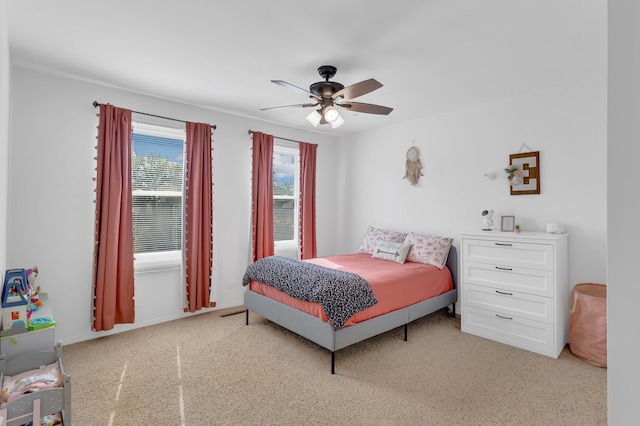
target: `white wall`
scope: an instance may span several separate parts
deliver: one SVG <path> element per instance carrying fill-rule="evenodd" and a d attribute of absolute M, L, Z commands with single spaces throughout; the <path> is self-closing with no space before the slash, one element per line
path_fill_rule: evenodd
<path fill-rule="evenodd" d="M 640 39 L 640 3 L 634 0 L 622 1 L 610 1 L 608 11 L 609 26 L 608 113 L 608 148 L 607 152 L 608 174 L 608 259 L 607 279 L 608 283 L 608 402 L 609 424 L 613 426 L 638 424 L 638 398 L 640 378 L 637 345 L 640 340 L 638 313 L 640 306 L 640 290 L 637 267 L 639 255 L 640 228 L 637 224 L 640 211 L 638 204 L 637 164 L 640 157 L 640 83 L 637 78 L 640 73 L 640 58 L 637 46 Z"/>
<path fill-rule="evenodd" d="M 541 228 L 549 219 L 566 223 L 570 231 L 570 282 L 607 281 L 608 287 L 609 363 L 608 371 L 609 425 L 631 425 L 637 418 L 635 398 L 640 378 L 635 347 L 638 340 L 637 311 L 640 290 L 634 265 L 637 261 L 639 236 L 635 159 L 639 157 L 639 135 L 640 63 L 635 46 L 640 38 L 640 5 L 634 0 L 609 2 L 609 94 L 608 133 L 603 110 L 606 93 L 599 76 L 593 77 L 593 84 L 554 92 L 533 94 L 452 113 L 341 141 L 338 147 L 321 137 L 101 87 L 19 70 L 12 70 L 13 110 L 9 109 L 9 65 L 4 0 L 0 0 L 0 270 L 4 270 L 5 234 L 7 208 L 11 213 L 10 266 L 41 266 L 43 287 L 53 294 L 59 336 L 66 344 L 100 335 L 89 331 L 89 298 L 91 286 L 92 168 L 95 110 L 89 105 L 94 99 L 130 108 L 187 119 L 217 123 L 215 150 L 242 161 L 237 172 L 232 164 L 213 163 L 223 173 L 248 179 L 246 127 L 250 127 L 286 137 L 305 137 L 310 142 L 323 142 L 319 160 L 333 173 L 333 160 L 339 159 L 339 178 L 324 175 L 319 190 L 320 255 L 355 250 L 367 224 L 442 233 L 457 236 L 461 231 L 480 228 L 480 210 L 493 207 L 498 215 L 514 213 L 525 228 Z M 215 218 L 216 245 L 217 281 L 227 286 L 239 278 L 247 252 L 247 195 L 242 185 L 216 180 Z M 542 195 L 509 197 L 502 170 L 510 154 L 518 151 L 522 142 L 541 152 Z M 404 180 L 404 154 L 413 141 L 421 148 L 425 175 L 415 189 Z M 145 277 L 137 318 L 148 321 L 156 319 L 148 313 L 165 308 L 151 286 L 173 281 L 164 275 L 154 283 Z M 12 163 L 24 166 L 9 184 L 14 197 L 7 202 L 8 119 L 13 114 Z M 331 215 L 332 191 L 338 188 L 338 211 L 355 208 L 354 215 Z M 54 104 L 52 120 L 45 117 L 44 103 Z M 495 181 L 487 181 L 482 174 L 493 170 L 498 175 Z M 49 157 L 67 167 L 54 169 Z M 228 302 L 236 297 L 235 290 L 224 294 Z M 334 246 L 334 230 L 338 229 L 339 245 Z M 605 239 L 607 252 L 606 279 L 604 261 Z M 169 301 L 172 316 L 177 306 Z"/>
<path fill-rule="evenodd" d="M 0 269 L 3 275 L 6 268 L 7 254 L 7 212 L 8 190 L 9 141 L 10 101 L 10 61 L 6 16 L 5 1 L 0 0 Z"/>
<path fill-rule="evenodd" d="M 569 235 L 569 281 L 571 286 L 581 282 L 605 282 L 606 214 L 606 78 L 604 66 L 591 71 L 590 78 L 572 86 L 552 89 L 485 104 L 363 134 L 344 140 L 339 147 L 342 179 L 349 184 L 340 196 L 339 209 L 351 213 L 340 217 L 339 230 L 346 238 L 340 240 L 339 251 L 355 250 L 369 225 L 406 231 L 417 231 L 454 237 L 458 247 L 461 231 L 479 231 L 483 224 L 481 213 L 484 209 L 495 209 L 494 227 L 500 228 L 500 215 L 513 215 L 524 230 L 544 230 L 548 222 L 560 222 L 566 225 Z M 510 195 L 505 168 L 509 163 L 509 155 L 519 151 L 523 142 L 534 151 L 540 151 L 541 195 Z M 404 178 L 406 153 L 414 141 L 422 151 L 423 177 L 415 188 Z M 495 180 L 488 180 L 483 173 L 496 173 Z"/>
<path fill-rule="evenodd" d="M 17 67 L 12 70 L 12 98 L 13 132 L 11 160 L 9 216 L 9 245 L 8 262 L 10 267 L 39 267 L 41 288 L 49 293 L 54 315 L 57 322 L 56 337 L 67 344 L 185 316 L 181 308 L 180 270 L 136 274 L 136 322 L 133 326 L 120 325 L 112 332 L 95 333 L 90 330 L 94 217 L 94 177 L 97 111 L 91 104 L 95 100 L 134 110 L 181 119 L 217 124 L 214 134 L 214 298 L 218 308 L 241 305 L 243 289 L 241 279 L 248 263 L 250 243 L 250 186 L 251 158 L 249 128 L 284 137 L 319 144 L 317 185 L 318 231 L 318 250 L 320 255 L 335 254 L 336 217 L 335 198 L 336 177 L 333 171 L 336 154 L 336 141 L 329 137 L 140 95 Z"/>

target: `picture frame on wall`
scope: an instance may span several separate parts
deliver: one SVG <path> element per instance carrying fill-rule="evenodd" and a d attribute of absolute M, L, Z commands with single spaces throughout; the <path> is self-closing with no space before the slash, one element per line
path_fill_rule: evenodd
<path fill-rule="evenodd" d="M 515 216 L 511 215 L 507 215 L 505 216 L 501 216 L 501 232 L 514 232 L 515 224 Z"/>
<path fill-rule="evenodd" d="M 512 154 L 508 157 L 510 161 L 509 165 L 516 168 L 519 172 L 521 176 L 518 176 L 518 179 L 510 179 L 510 195 L 540 194 L 540 164 L 539 151 L 534 152 L 528 152 Z"/>

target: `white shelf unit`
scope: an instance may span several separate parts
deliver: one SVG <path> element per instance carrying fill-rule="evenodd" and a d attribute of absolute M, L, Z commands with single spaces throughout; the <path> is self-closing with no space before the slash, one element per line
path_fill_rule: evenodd
<path fill-rule="evenodd" d="M 482 231 L 462 233 L 461 277 L 462 307 L 462 331 L 551 357 L 557 358 L 568 342 L 569 320 L 569 297 L 567 248 L 568 234 L 550 234 L 542 232 L 508 232 Z"/>
<path fill-rule="evenodd" d="M 7 338 L 0 339 L 0 353 L 4 354 L 7 361 L 19 356 L 32 352 L 45 351 L 53 350 L 55 346 L 55 325 L 50 327 L 36 330 L 28 331 L 26 327 L 21 327 L 15 330 L 12 327 L 4 336 L 12 336 L 16 341 L 15 345 Z M 33 311 L 32 318 L 38 318 L 49 317 L 53 318 L 47 293 L 39 293 L 39 300 L 43 303 L 38 311 Z"/>

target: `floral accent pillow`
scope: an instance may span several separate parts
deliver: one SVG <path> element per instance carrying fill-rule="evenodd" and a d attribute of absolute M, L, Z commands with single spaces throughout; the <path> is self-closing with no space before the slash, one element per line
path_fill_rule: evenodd
<path fill-rule="evenodd" d="M 398 243 L 402 243 L 407 235 L 408 234 L 394 231 L 379 229 L 369 226 L 359 248 L 359 253 L 373 254 L 374 251 L 377 245 L 380 241 L 386 241 Z"/>
<path fill-rule="evenodd" d="M 408 261 L 430 264 L 442 269 L 446 263 L 449 252 L 453 239 L 451 238 L 428 235 L 424 235 L 411 232 L 405 237 L 404 244 L 413 245 L 406 259 Z"/>
<path fill-rule="evenodd" d="M 397 243 L 388 241 L 380 241 L 377 245 L 372 255 L 373 258 L 381 259 L 386 260 L 393 261 L 397 263 L 404 264 L 407 256 L 411 248 L 411 245 L 401 243 Z"/>

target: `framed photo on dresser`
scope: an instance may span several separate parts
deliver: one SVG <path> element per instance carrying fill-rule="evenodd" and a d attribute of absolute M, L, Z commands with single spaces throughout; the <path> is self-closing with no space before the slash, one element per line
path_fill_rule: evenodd
<path fill-rule="evenodd" d="M 506 215 L 508 216 L 501 216 L 501 232 L 514 232 L 515 224 L 515 216 L 511 215 Z"/>

